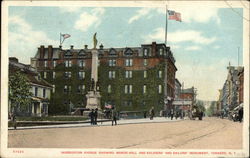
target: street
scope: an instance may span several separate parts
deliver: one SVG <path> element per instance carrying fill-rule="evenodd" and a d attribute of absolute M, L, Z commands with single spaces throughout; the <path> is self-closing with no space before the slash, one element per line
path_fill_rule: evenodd
<path fill-rule="evenodd" d="M 203 121 L 195 120 L 184 120 L 160 122 L 150 122 L 148 118 L 148 123 L 128 124 L 119 124 L 119 120 L 117 126 L 105 125 L 79 127 L 61 128 L 35 129 L 13 130 L 8 130 L 9 134 L 8 143 L 9 147 L 26 148 L 112 148 L 116 149 L 135 148 L 146 148 L 153 149 L 157 148 L 162 149 L 242 149 L 242 131 L 243 123 L 235 122 L 225 119 L 205 117 Z"/>

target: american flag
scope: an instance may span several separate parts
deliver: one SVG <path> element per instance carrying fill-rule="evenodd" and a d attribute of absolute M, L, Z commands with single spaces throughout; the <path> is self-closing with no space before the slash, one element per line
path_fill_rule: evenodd
<path fill-rule="evenodd" d="M 61 36 L 65 39 L 71 37 L 71 35 L 69 34 L 61 34 Z"/>
<path fill-rule="evenodd" d="M 105 104 L 105 108 L 110 109 L 112 108 L 112 105 L 108 104 Z"/>
<path fill-rule="evenodd" d="M 180 21 L 181 23 L 181 14 L 172 10 L 168 10 L 169 18 L 167 19 L 172 20 Z"/>

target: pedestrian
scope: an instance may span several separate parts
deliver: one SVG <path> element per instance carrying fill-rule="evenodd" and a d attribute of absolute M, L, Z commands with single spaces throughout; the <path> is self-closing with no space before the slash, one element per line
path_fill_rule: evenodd
<path fill-rule="evenodd" d="M 176 110 L 175 115 L 176 121 L 177 119 L 179 114 Z"/>
<path fill-rule="evenodd" d="M 93 108 L 89 114 L 90 119 L 91 121 L 91 125 L 94 125 L 94 110 Z"/>
<path fill-rule="evenodd" d="M 16 116 L 14 112 L 11 114 L 11 118 L 13 125 L 14 129 L 18 128 L 17 127 L 16 118 Z"/>
<path fill-rule="evenodd" d="M 154 114 L 154 108 L 153 106 L 150 110 L 150 120 L 153 120 Z"/>
<path fill-rule="evenodd" d="M 144 118 L 146 118 L 147 112 L 145 110 L 144 114 Z"/>
<path fill-rule="evenodd" d="M 98 108 L 96 108 L 94 112 L 94 124 L 97 125 L 97 121 L 98 113 Z"/>
<path fill-rule="evenodd" d="M 174 110 L 172 108 L 170 112 L 171 120 L 173 120 L 174 114 Z"/>
<path fill-rule="evenodd" d="M 117 125 L 117 112 L 114 106 L 113 106 L 111 111 L 112 123 L 112 127 L 115 122 L 115 125 Z"/>
<path fill-rule="evenodd" d="M 238 112 L 239 123 L 240 122 L 242 122 L 243 116 L 243 107 L 241 107 Z"/>

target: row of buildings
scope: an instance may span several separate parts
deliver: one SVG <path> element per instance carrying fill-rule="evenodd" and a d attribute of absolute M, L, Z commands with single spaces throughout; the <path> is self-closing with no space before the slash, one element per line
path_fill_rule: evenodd
<path fill-rule="evenodd" d="M 243 107 L 243 103 L 244 87 L 244 68 L 241 66 L 231 66 L 229 62 L 229 66 L 227 67 L 228 73 L 227 77 L 223 85 L 222 89 L 219 90 L 219 97 L 217 103 L 216 111 L 217 115 L 221 115 L 222 114 L 225 116 L 227 116 L 231 110 L 232 111 L 238 109 L 239 107 Z"/>
<path fill-rule="evenodd" d="M 192 106 L 195 97 L 194 88 L 183 90 L 182 86 L 175 76 L 177 69 L 175 65 L 175 59 L 171 50 L 165 44 L 153 42 L 150 44 L 145 44 L 138 47 L 112 48 L 105 48 L 102 44 L 98 49 L 98 84 L 101 97 L 101 108 L 104 109 L 106 105 L 112 105 L 116 107 L 118 111 L 148 111 L 153 105 L 157 113 L 158 111 L 170 111 L 170 109 L 178 107 L 182 109 Z M 86 44 L 83 49 L 75 49 L 73 45 L 68 49 L 63 49 L 60 45 L 57 49 L 50 45 L 46 49 L 43 45 L 39 47 L 37 52 L 31 60 L 31 65 L 37 72 L 43 81 L 50 84 L 51 89 L 50 104 L 48 111 L 52 114 L 67 114 L 71 113 L 78 108 L 85 108 L 87 100 L 86 95 L 91 86 L 91 68 L 92 58 L 91 51 Z"/>

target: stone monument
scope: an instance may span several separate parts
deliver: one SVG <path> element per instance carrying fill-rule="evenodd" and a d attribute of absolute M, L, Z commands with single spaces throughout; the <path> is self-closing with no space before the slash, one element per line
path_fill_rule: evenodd
<path fill-rule="evenodd" d="M 86 109 L 97 109 L 95 108 L 101 109 L 100 102 L 100 98 L 101 98 L 99 90 L 98 73 L 98 52 L 96 48 L 97 43 L 96 34 L 98 33 L 95 33 L 93 37 L 93 46 L 94 46 L 92 50 L 91 49 L 92 59 L 91 76 L 91 84 L 90 91 L 86 94 L 87 102 Z"/>

